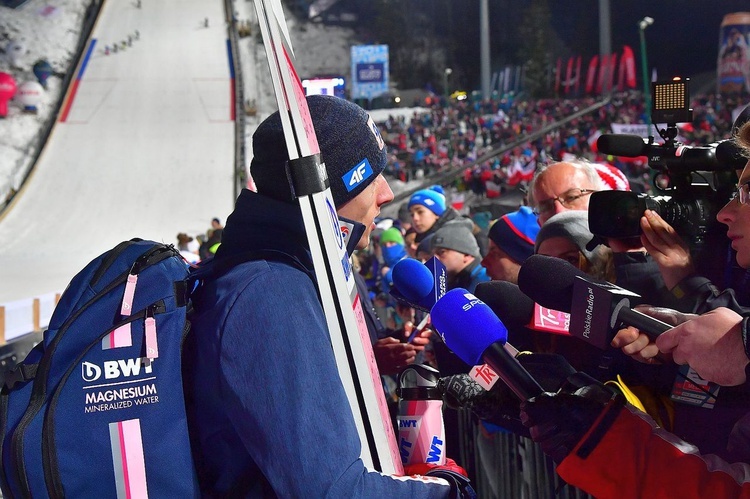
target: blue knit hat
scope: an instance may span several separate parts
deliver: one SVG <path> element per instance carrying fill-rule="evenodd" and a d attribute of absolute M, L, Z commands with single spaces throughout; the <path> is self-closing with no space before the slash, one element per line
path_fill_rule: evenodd
<path fill-rule="evenodd" d="M 368 114 L 361 107 L 342 98 L 324 95 L 307 96 L 307 101 L 321 153 L 321 159 L 325 165 L 334 201 L 337 207 L 341 207 L 360 193 L 384 170 L 387 163 L 387 155 L 384 142 L 378 128 Z M 253 158 L 251 164 L 251 174 L 260 194 L 284 201 L 294 200 L 287 167 L 288 153 L 278 110 L 261 123 L 253 135 Z"/>
<path fill-rule="evenodd" d="M 536 237 L 540 229 L 537 219 L 537 215 L 527 206 L 521 206 L 517 211 L 509 213 L 499 218 L 491 226 L 487 236 L 503 251 L 517 263 L 521 264 L 529 257 L 534 254 Z"/>
<path fill-rule="evenodd" d="M 440 216 L 443 214 L 446 208 L 445 196 L 431 189 L 424 189 L 416 192 L 412 195 L 407 206 L 410 208 L 415 205 L 421 205 L 432 211 L 435 215 Z"/>

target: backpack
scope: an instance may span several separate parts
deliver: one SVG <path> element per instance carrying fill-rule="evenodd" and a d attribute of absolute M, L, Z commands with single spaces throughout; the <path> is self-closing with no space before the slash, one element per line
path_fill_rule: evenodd
<path fill-rule="evenodd" d="M 90 262 L 69 284 L 56 307 L 42 340 L 15 369 L 7 373 L 0 394 L 0 486 L 5 497 L 198 497 L 199 488 L 191 454 L 182 384 L 181 361 L 182 342 L 190 327 L 187 319 L 188 297 L 195 277 L 173 246 L 135 239 L 121 243 Z"/>

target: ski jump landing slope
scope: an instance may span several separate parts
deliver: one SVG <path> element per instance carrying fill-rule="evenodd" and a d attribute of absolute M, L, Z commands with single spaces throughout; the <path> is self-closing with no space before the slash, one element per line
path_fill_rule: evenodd
<path fill-rule="evenodd" d="M 58 120 L 32 176 L 0 221 L 0 304 L 63 291 L 68 282 L 90 260 L 123 240 L 137 237 L 175 244 L 178 231 L 194 235 L 205 232 L 214 216 L 224 221 L 233 207 L 234 131 L 231 75 L 223 1 L 219 0 L 141 0 L 139 9 L 135 0 L 106 0 L 89 43 L 88 55 L 77 69 L 77 84 L 72 85 Z M 121 44 L 116 53 L 112 50 L 115 43 Z M 123 47 L 130 35 L 132 45 Z"/>

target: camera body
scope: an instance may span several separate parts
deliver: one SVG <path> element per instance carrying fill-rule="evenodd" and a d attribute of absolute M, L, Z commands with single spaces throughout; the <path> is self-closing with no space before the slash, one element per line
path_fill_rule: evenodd
<path fill-rule="evenodd" d="M 652 137 L 644 139 L 636 135 L 601 135 L 597 142 L 598 149 L 607 154 L 631 157 L 646 156 L 650 167 L 654 171 L 653 184 L 656 196 L 622 191 L 601 191 L 592 194 L 589 204 L 589 229 L 595 235 L 607 238 L 631 238 L 641 235 L 640 220 L 646 208 L 655 211 L 663 218 L 694 248 L 701 247 L 714 229 L 722 231 L 714 216 L 731 197 L 737 179 L 735 170 L 743 168 L 747 160 L 733 141 L 727 140 L 702 147 L 689 147 L 675 141 L 677 134 L 676 123 L 692 121 L 692 111 L 689 107 L 688 79 L 683 81 L 656 82 L 652 83 L 653 95 L 652 122 L 667 123 L 667 128 L 659 132 L 665 143 L 655 144 Z"/>

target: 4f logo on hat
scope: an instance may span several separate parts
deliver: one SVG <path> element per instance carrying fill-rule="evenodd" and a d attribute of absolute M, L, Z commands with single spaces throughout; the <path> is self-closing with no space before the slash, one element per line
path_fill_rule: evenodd
<path fill-rule="evenodd" d="M 372 175 L 373 171 L 367 158 L 364 158 L 361 162 L 348 172 L 342 176 L 342 180 L 348 192 L 350 192 L 357 188 L 361 183 Z"/>

